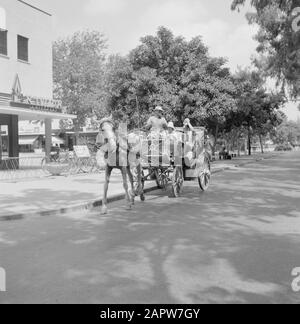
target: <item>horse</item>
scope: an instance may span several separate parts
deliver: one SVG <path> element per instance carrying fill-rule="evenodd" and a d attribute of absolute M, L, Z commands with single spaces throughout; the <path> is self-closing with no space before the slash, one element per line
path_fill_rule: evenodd
<path fill-rule="evenodd" d="M 123 180 L 123 185 L 125 192 L 125 197 L 127 206 L 127 210 L 131 210 L 135 197 L 140 195 L 142 200 L 144 200 L 144 194 L 142 184 L 142 170 L 141 165 L 139 162 L 139 135 L 132 133 L 128 135 L 121 132 L 120 130 L 117 135 L 115 124 L 111 117 L 107 118 L 103 118 L 100 122 L 100 130 L 97 139 L 96 144 L 105 155 L 105 174 L 104 191 L 102 203 L 102 209 L 101 214 L 108 214 L 107 201 L 107 197 L 111 174 L 114 169 L 119 169 L 121 172 Z M 137 187 L 134 186 L 134 177 L 132 173 L 133 168 L 136 172 Z M 127 175 L 131 185 L 131 190 L 129 190 L 127 179 Z"/>

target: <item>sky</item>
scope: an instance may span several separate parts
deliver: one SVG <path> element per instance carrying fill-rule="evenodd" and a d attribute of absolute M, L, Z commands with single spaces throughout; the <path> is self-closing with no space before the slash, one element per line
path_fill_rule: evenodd
<path fill-rule="evenodd" d="M 255 53 L 257 44 L 253 37 L 257 31 L 257 27 L 248 25 L 244 14 L 252 8 L 247 7 L 239 13 L 230 11 L 231 0 L 24 0 L 34 5 L 53 14 L 54 39 L 64 37 L 80 30 L 97 30 L 103 33 L 108 41 L 108 53 L 115 53 L 126 54 L 139 44 L 139 38 L 149 34 L 155 34 L 159 26 L 169 27 L 177 35 L 181 35 L 189 39 L 195 36 L 201 35 L 205 43 L 209 48 L 211 55 L 226 57 L 230 68 L 234 73 L 238 66 L 245 67 L 251 65 L 251 58 Z M 296 120 L 300 118 L 300 114 L 295 103 L 289 103 L 284 110 L 290 119 Z"/>

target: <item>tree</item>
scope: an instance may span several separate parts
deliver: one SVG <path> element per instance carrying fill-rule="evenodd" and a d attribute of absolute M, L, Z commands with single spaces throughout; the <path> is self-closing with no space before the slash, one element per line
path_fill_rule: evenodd
<path fill-rule="evenodd" d="M 112 114 L 116 120 L 120 120 L 127 121 L 130 128 L 138 127 L 145 123 L 150 111 L 149 107 L 156 105 L 156 95 L 164 91 L 164 87 L 165 85 L 162 79 L 158 77 L 155 70 L 147 67 L 143 67 L 135 72 L 129 58 L 116 55 L 110 57 L 105 67 L 103 86 L 103 96 L 107 114 Z"/>
<path fill-rule="evenodd" d="M 240 129 L 241 134 L 247 132 L 248 144 L 248 152 L 251 156 L 252 136 L 258 135 L 262 144 L 262 137 L 279 125 L 282 121 L 282 115 L 279 111 L 285 101 L 283 95 L 281 94 L 268 93 L 263 87 L 264 83 L 260 75 L 257 71 L 239 70 L 235 76 L 235 81 L 237 89 L 237 110 L 232 112 L 228 117 L 226 123 L 227 132 L 230 132 L 234 128 Z"/>
<path fill-rule="evenodd" d="M 250 2 L 257 12 L 247 14 L 247 18 L 250 24 L 258 24 L 259 31 L 255 38 L 259 43 L 257 51 L 261 56 L 255 60 L 256 65 L 264 71 L 266 76 L 277 78 L 278 84 L 282 84 L 282 90 L 286 86 L 289 88 L 291 96 L 295 98 L 299 97 L 300 91 L 300 31 L 293 28 L 297 18 L 295 8 L 300 6 L 300 0 L 274 0 L 270 1 L 264 0 L 251 0 Z M 246 3 L 246 0 L 233 0 L 232 9 L 237 10 Z"/>
<path fill-rule="evenodd" d="M 180 94 L 180 99 L 181 103 L 184 108 L 184 117 L 190 117 L 195 124 L 201 124 L 207 127 L 210 132 L 214 134 L 216 144 L 220 129 L 224 124 L 228 115 L 237 109 L 235 96 L 236 94 L 236 87 L 228 69 L 224 68 L 225 60 L 221 58 L 207 58 L 205 62 L 195 59 L 195 62 L 190 62 L 183 80 L 183 84 L 184 86 Z M 215 151 L 215 145 L 212 150 Z"/>
<path fill-rule="evenodd" d="M 299 122 L 289 121 L 286 119 L 277 129 L 275 133 L 273 134 L 272 138 L 275 143 L 279 145 L 284 145 L 289 144 L 293 146 L 294 146 L 300 143 L 300 124 Z"/>
<path fill-rule="evenodd" d="M 172 120 L 176 126 L 182 126 L 184 119 L 189 117 L 195 126 L 205 126 L 218 138 L 219 130 L 225 123 L 227 115 L 236 109 L 236 87 L 228 68 L 225 67 L 226 59 L 210 57 L 208 50 L 199 36 L 188 41 L 182 37 L 175 37 L 172 32 L 164 27 L 160 27 L 155 36 L 146 36 L 141 39 L 141 44 L 131 51 L 128 56 L 111 56 L 106 64 L 103 82 L 104 96 L 104 104 L 107 108 L 107 114 L 113 114 L 115 119 L 127 121 L 130 128 L 141 127 L 147 120 L 156 105 L 162 105 L 164 109 L 167 120 Z"/>
<path fill-rule="evenodd" d="M 151 89 L 150 103 L 159 103 L 163 105 L 167 112 L 167 116 L 180 126 L 185 118 L 189 117 L 194 124 L 216 128 L 219 124 L 223 122 L 227 113 L 235 109 L 235 101 L 233 97 L 235 91 L 235 87 L 228 69 L 224 66 L 226 62 L 223 58 L 213 58 L 209 56 L 208 50 L 200 37 L 195 37 L 190 42 L 181 37 L 175 37 L 172 32 L 164 27 L 160 27 L 156 35 L 143 37 L 139 46 L 131 51 L 129 58 L 135 72 L 137 73 L 146 68 L 152 70 L 157 79 L 158 91 Z"/>
<path fill-rule="evenodd" d="M 160 105 L 164 107 L 166 118 L 173 121 L 178 126 L 182 126 L 183 120 L 189 117 L 195 125 L 201 125 L 215 128 L 219 123 L 224 122 L 226 114 L 236 107 L 234 97 L 235 87 L 228 69 L 224 67 L 226 61 L 221 58 L 213 58 L 209 56 L 208 51 L 199 36 L 187 42 L 183 37 L 176 37 L 166 28 L 160 27 L 156 35 L 143 37 L 140 45 L 131 51 L 127 57 L 111 56 L 106 64 L 103 83 L 105 105 L 108 113 L 113 113 L 117 119 L 126 119 L 131 127 L 138 127 L 145 123 L 155 105 Z"/>
<path fill-rule="evenodd" d="M 259 139 L 261 148 L 261 152 L 264 153 L 263 138 L 265 138 L 269 135 L 271 135 L 275 133 L 278 126 L 280 126 L 286 117 L 284 113 L 278 109 L 284 104 L 284 99 L 282 95 L 274 94 L 270 94 L 266 93 L 264 99 L 261 103 L 261 110 L 256 112 L 254 130 L 255 128 L 255 133 Z"/>
<path fill-rule="evenodd" d="M 56 98 L 61 100 L 68 113 L 77 115 L 77 119 L 74 122 L 75 133 L 78 134 L 80 127 L 84 126 L 87 118 L 92 116 L 97 113 L 101 113 L 104 109 L 101 98 L 100 85 L 105 57 L 106 41 L 103 35 L 95 31 L 91 32 L 87 31 L 85 32 L 78 32 L 70 37 L 56 41 L 53 46 L 54 68 L 54 93 Z"/>

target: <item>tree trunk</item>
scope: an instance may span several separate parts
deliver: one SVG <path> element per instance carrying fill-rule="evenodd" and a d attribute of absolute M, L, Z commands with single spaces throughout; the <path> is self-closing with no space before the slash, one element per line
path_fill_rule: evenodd
<path fill-rule="evenodd" d="M 259 137 L 261 149 L 261 153 L 264 154 L 264 148 L 263 143 L 262 136 L 263 135 L 259 134 Z"/>
<path fill-rule="evenodd" d="M 248 154 L 250 157 L 252 152 L 251 149 L 251 144 L 252 146 L 251 139 L 251 131 L 249 126 L 248 131 Z"/>
<path fill-rule="evenodd" d="M 213 156 L 215 156 L 217 141 L 218 141 L 219 125 L 219 124 L 216 125 L 215 134 L 215 139 L 213 147 L 213 153 L 212 151 Z"/>
<path fill-rule="evenodd" d="M 241 155 L 241 149 L 242 145 L 240 141 L 238 144 L 238 157 L 242 156 Z"/>
<path fill-rule="evenodd" d="M 241 135 L 240 131 L 238 131 L 237 136 L 237 142 L 238 156 L 239 158 L 241 155 L 241 141 L 240 137 Z"/>

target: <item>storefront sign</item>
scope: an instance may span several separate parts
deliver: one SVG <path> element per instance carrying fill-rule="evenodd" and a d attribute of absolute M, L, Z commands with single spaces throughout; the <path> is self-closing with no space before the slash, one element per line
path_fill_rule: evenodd
<path fill-rule="evenodd" d="M 33 106 L 47 107 L 52 108 L 61 109 L 62 107 L 62 102 L 58 100 L 54 100 L 50 99 L 41 98 L 29 96 L 23 96 L 22 100 L 26 103 Z"/>
<path fill-rule="evenodd" d="M 62 102 L 58 100 L 56 100 L 41 98 L 29 96 L 20 95 L 18 96 L 14 96 L 13 100 L 12 105 L 17 104 L 23 104 L 28 106 L 29 108 L 37 110 L 46 110 L 51 111 L 62 112 Z"/>
<path fill-rule="evenodd" d="M 11 106 L 22 107 L 35 110 L 51 112 L 56 112 L 61 113 L 62 111 L 62 103 L 60 100 L 56 100 L 25 95 L 22 94 L 22 90 L 20 82 L 19 77 L 17 74 L 16 76 L 13 87 L 12 94 L 12 99 Z"/>

